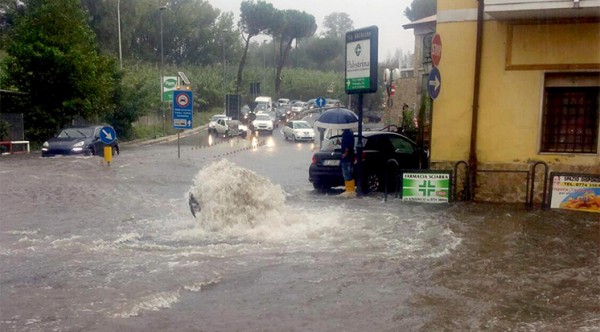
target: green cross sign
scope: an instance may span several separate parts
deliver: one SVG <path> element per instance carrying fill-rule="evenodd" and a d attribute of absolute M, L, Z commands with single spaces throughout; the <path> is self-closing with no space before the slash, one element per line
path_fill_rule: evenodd
<path fill-rule="evenodd" d="M 435 193 L 436 187 L 432 182 L 428 180 L 429 181 L 423 181 L 419 186 L 420 189 L 418 191 L 423 193 L 424 196 L 431 196 L 431 195 L 434 191 Z"/>

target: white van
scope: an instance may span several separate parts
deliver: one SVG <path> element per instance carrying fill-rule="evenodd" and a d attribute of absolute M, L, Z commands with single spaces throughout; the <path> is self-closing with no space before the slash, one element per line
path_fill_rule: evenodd
<path fill-rule="evenodd" d="M 259 96 L 255 98 L 255 104 L 256 102 L 255 110 L 262 110 L 267 112 L 271 112 L 273 110 L 272 107 L 272 99 L 271 97 L 263 96 Z"/>

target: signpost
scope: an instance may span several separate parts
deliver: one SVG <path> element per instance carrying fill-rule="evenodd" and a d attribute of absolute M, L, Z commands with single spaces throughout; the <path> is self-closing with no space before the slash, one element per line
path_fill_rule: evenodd
<path fill-rule="evenodd" d="M 326 102 L 326 99 L 322 97 L 318 97 L 315 101 L 315 106 L 319 107 L 320 108 L 324 106 L 325 106 Z"/>
<path fill-rule="evenodd" d="M 442 43 L 441 38 L 439 34 L 435 34 L 432 39 L 431 54 L 432 62 L 433 66 L 437 67 L 439 64 L 441 59 L 442 51 Z"/>
<path fill-rule="evenodd" d="M 176 89 L 177 83 L 177 77 L 173 76 L 165 76 L 163 78 L 161 96 L 161 101 L 166 102 L 172 102 L 173 98 L 173 94 Z"/>
<path fill-rule="evenodd" d="M 428 80 L 427 85 L 429 94 L 432 99 L 436 99 L 438 96 L 440 92 L 441 88 L 441 75 L 437 67 L 433 67 L 428 77 Z"/>
<path fill-rule="evenodd" d="M 192 129 L 193 117 L 193 96 L 192 91 L 175 91 L 173 101 L 173 129 Z M 179 130 L 177 134 L 178 146 L 178 158 L 180 158 Z"/>
<path fill-rule="evenodd" d="M 116 138 L 116 133 L 115 131 L 112 127 L 106 126 L 100 130 L 100 139 L 105 145 L 103 149 L 103 156 L 105 163 L 106 161 L 109 166 L 112 159 L 112 147 L 109 145 L 114 142 Z"/>
<path fill-rule="evenodd" d="M 362 137 L 363 105 L 364 93 L 373 93 L 377 91 L 378 71 L 378 26 L 371 26 L 365 28 L 349 31 L 345 35 L 346 39 L 345 58 L 346 67 L 345 70 L 345 91 L 347 95 L 358 94 L 358 137 Z M 357 191 L 360 194 L 362 190 L 362 158 L 357 158 L 357 173 L 356 177 Z M 362 139 L 358 139 L 356 146 L 357 155 L 361 157 L 363 148 L 362 143 Z"/>
<path fill-rule="evenodd" d="M 191 91 L 174 91 L 173 108 L 173 129 L 192 129 L 193 105 L 193 97 Z"/>

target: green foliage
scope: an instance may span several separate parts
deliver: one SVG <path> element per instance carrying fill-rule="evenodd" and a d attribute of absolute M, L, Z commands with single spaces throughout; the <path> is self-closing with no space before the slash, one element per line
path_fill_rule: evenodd
<path fill-rule="evenodd" d="M 314 16 L 306 13 L 295 10 L 285 10 L 278 16 L 284 20 L 275 20 L 272 29 L 273 37 L 280 41 L 279 50 L 279 62 L 277 66 L 275 78 L 275 93 L 278 98 L 280 96 L 282 79 L 281 74 L 282 70 L 285 65 L 287 58 L 292 47 L 292 41 L 313 36 L 316 31 L 317 27 Z"/>
<path fill-rule="evenodd" d="M 116 106 L 111 102 L 115 87 L 114 60 L 98 55 L 95 45 L 93 31 L 87 26 L 84 13 L 77 0 L 58 0 L 52 1 L 32 0 L 27 3 L 27 11 L 17 19 L 6 49 L 8 55 L 1 64 L 3 72 L 0 84 L 28 94 L 29 98 L 21 105 L 26 125 L 26 136 L 32 141 L 42 141 L 77 118 L 88 118 L 101 117 Z"/>
<path fill-rule="evenodd" d="M 437 14 L 437 0 L 412 0 L 411 5 L 405 9 L 404 14 L 409 20 L 414 21 L 430 16 Z"/>
<path fill-rule="evenodd" d="M 272 5 L 263 1 L 254 2 L 253 0 L 245 0 L 247 1 L 242 1 L 240 9 L 240 20 L 238 24 L 241 31 L 248 35 L 245 39 L 245 46 L 239 63 L 236 84 L 236 93 L 240 93 L 243 79 L 243 72 L 245 65 L 251 38 L 259 34 L 266 32 L 271 26 L 276 11 Z"/>
<path fill-rule="evenodd" d="M 330 14 L 325 17 L 323 23 L 324 29 L 323 36 L 332 38 L 341 39 L 345 37 L 346 32 L 354 29 L 353 22 L 349 15 L 343 12 L 335 12 Z"/>
<path fill-rule="evenodd" d="M 9 129 L 10 125 L 7 121 L 3 120 L 0 119 L 0 141 L 4 141 L 4 140 L 8 139 L 9 133 Z"/>

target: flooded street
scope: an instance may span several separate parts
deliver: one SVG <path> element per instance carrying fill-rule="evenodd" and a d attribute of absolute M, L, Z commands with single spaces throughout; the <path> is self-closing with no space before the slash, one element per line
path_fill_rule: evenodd
<path fill-rule="evenodd" d="M 353 199 L 336 197 L 338 192 L 316 193 L 307 179 L 314 144 L 286 142 L 277 131 L 255 147 L 248 141 L 234 139 L 208 147 L 186 142 L 181 148 L 180 160 L 174 143 L 124 148 L 108 167 L 97 157 L 40 158 L 38 153 L 0 158 L 0 331 L 498 331 L 600 331 L 600 235 L 598 213 L 528 210 L 524 206 L 459 203 L 444 205 L 409 204 L 377 194 Z M 201 215 L 194 219 L 187 204 L 189 192 L 202 192 Z"/>

